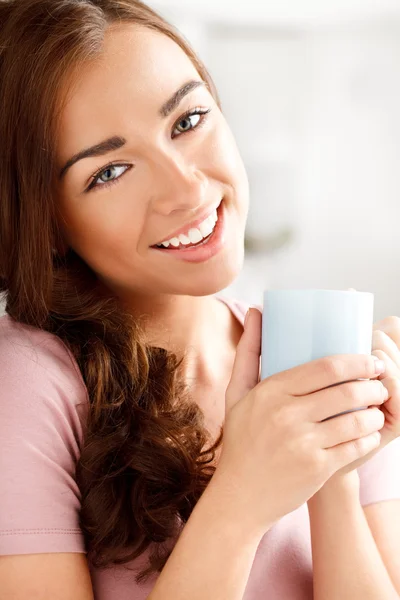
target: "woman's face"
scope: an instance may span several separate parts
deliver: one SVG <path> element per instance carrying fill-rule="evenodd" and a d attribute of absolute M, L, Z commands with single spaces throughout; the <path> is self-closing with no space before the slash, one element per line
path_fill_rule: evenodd
<path fill-rule="evenodd" d="M 235 141 L 224 117 L 190 60 L 181 48 L 167 36 L 133 24 L 110 27 L 106 35 L 103 52 L 98 60 L 80 70 L 63 106 L 57 148 L 58 173 L 64 170 L 62 177 L 58 177 L 56 191 L 65 241 L 97 274 L 106 286 L 127 301 L 159 294 L 176 294 L 200 296 L 212 294 L 228 286 L 241 269 L 244 255 L 244 233 L 248 207 L 248 181 Z M 215 255 L 201 262 L 183 261 L 183 253 L 158 250 L 150 247 L 170 238 L 175 231 L 184 227 L 186 232 L 197 218 L 210 213 L 222 200 L 224 209 L 225 242 Z M 112 137 L 124 138 L 125 143 L 102 154 L 81 158 L 65 170 L 65 164 L 79 153 Z M 165 105 L 180 88 L 192 81 L 201 83 L 180 96 L 180 103 Z M 187 116 L 188 112 L 196 109 L 206 114 Z"/>

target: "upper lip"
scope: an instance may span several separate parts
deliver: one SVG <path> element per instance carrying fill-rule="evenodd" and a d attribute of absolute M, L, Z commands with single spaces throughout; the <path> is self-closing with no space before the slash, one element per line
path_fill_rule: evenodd
<path fill-rule="evenodd" d="M 205 220 L 217 209 L 221 202 L 221 200 L 216 204 L 212 207 L 208 207 L 203 210 L 194 221 L 183 226 L 177 230 L 163 238 L 160 242 L 153 245 L 161 244 L 163 242 L 179 236 L 181 234 L 186 233 L 192 228 L 196 228 Z"/>

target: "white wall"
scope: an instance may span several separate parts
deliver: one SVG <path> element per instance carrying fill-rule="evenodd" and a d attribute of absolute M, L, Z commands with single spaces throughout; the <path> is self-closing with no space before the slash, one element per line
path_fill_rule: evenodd
<path fill-rule="evenodd" d="M 296 223 L 294 243 L 263 257 L 248 255 L 243 273 L 227 292 L 250 301 L 260 302 L 263 287 L 315 287 L 339 289 L 350 287 L 375 293 L 376 318 L 400 313 L 400 283 L 397 274 L 400 255 L 399 216 L 400 118 L 398 108 L 400 104 L 400 20 L 374 22 L 346 25 L 293 34 L 265 30 L 263 35 L 259 30 L 227 33 L 226 28 L 211 35 L 212 72 L 219 86 L 227 115 L 238 140 L 244 157 L 252 156 L 252 147 L 264 148 L 265 191 L 252 196 L 249 224 L 263 222 L 268 232 L 268 212 L 281 215 L 281 226 L 286 209 L 288 224 Z M 281 176 L 281 185 L 270 186 L 270 172 L 274 170 L 274 161 L 295 185 L 289 186 Z"/>
<path fill-rule="evenodd" d="M 190 2 L 186 0 L 146 0 L 156 10 L 166 11 L 175 15 L 178 20 L 190 16 L 196 23 L 200 20 L 209 20 L 241 24 L 272 26 L 288 26 L 296 28 L 300 26 L 319 27 L 327 23 L 339 23 L 355 19 L 372 18 L 383 15 L 399 16 L 400 12 L 400 6 L 398 0 L 272 0 L 265 1 L 259 0 L 246 0 L 246 2 L 239 2 L 235 0 L 203 0 L 199 2 Z"/>

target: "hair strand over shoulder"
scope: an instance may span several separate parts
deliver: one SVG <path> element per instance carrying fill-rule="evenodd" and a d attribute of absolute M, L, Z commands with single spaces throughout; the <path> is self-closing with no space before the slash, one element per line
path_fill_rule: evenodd
<path fill-rule="evenodd" d="M 204 416 L 179 377 L 179 369 L 183 359 L 161 348 L 146 346 L 141 326 L 101 284 L 92 269 L 70 248 L 64 255 L 51 252 L 62 240 L 60 221 L 54 194 L 55 164 L 54 142 L 58 134 L 58 115 L 65 97 L 60 96 L 60 89 L 67 91 L 79 66 L 94 59 L 101 51 L 105 33 L 111 24 L 133 23 L 154 29 L 170 37 L 185 51 L 220 106 L 217 90 L 203 64 L 180 33 L 146 5 L 137 0 L 1 0 L 0 5 L 0 287 L 6 301 L 6 312 L 15 320 L 47 331 L 59 337 L 75 360 L 87 390 L 89 403 L 85 435 L 76 475 L 82 498 L 80 520 L 92 563 L 98 567 L 127 563 L 150 549 L 148 565 L 136 577 L 137 583 L 162 570 L 170 553 L 167 543 L 187 520 L 215 471 L 211 463 L 222 440 L 223 428 L 214 444 L 204 424 Z"/>

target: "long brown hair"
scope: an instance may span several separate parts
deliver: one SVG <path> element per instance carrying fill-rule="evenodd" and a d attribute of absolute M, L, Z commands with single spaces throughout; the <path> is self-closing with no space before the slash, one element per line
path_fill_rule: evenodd
<path fill-rule="evenodd" d="M 93 271 L 72 249 L 54 255 L 52 249 L 61 247 L 62 239 L 53 185 L 55 173 L 54 143 L 61 103 L 60 90 L 77 67 L 101 53 L 103 39 L 109 25 L 118 22 L 129 22 L 143 25 L 163 33 L 173 39 L 189 57 L 220 107 L 218 94 L 208 72 L 182 35 L 155 12 L 138 0 L 0 0 L 0 292 L 4 292 L 7 313 L 15 320 L 47 331 L 59 337 L 75 359 L 87 389 L 89 406 L 84 439 L 75 475 L 81 492 L 80 522 L 92 564 L 99 568 L 132 561 L 150 548 L 148 565 L 135 577 L 138 583 L 161 571 L 171 551 L 164 543 L 176 534 L 176 524 L 186 522 L 215 471 L 212 461 L 222 440 L 223 428 L 214 444 L 204 424 L 204 415 L 179 377 L 179 367 L 184 359 L 161 348 L 146 345 L 140 324 L 124 311 L 117 298 L 102 286 Z"/>

